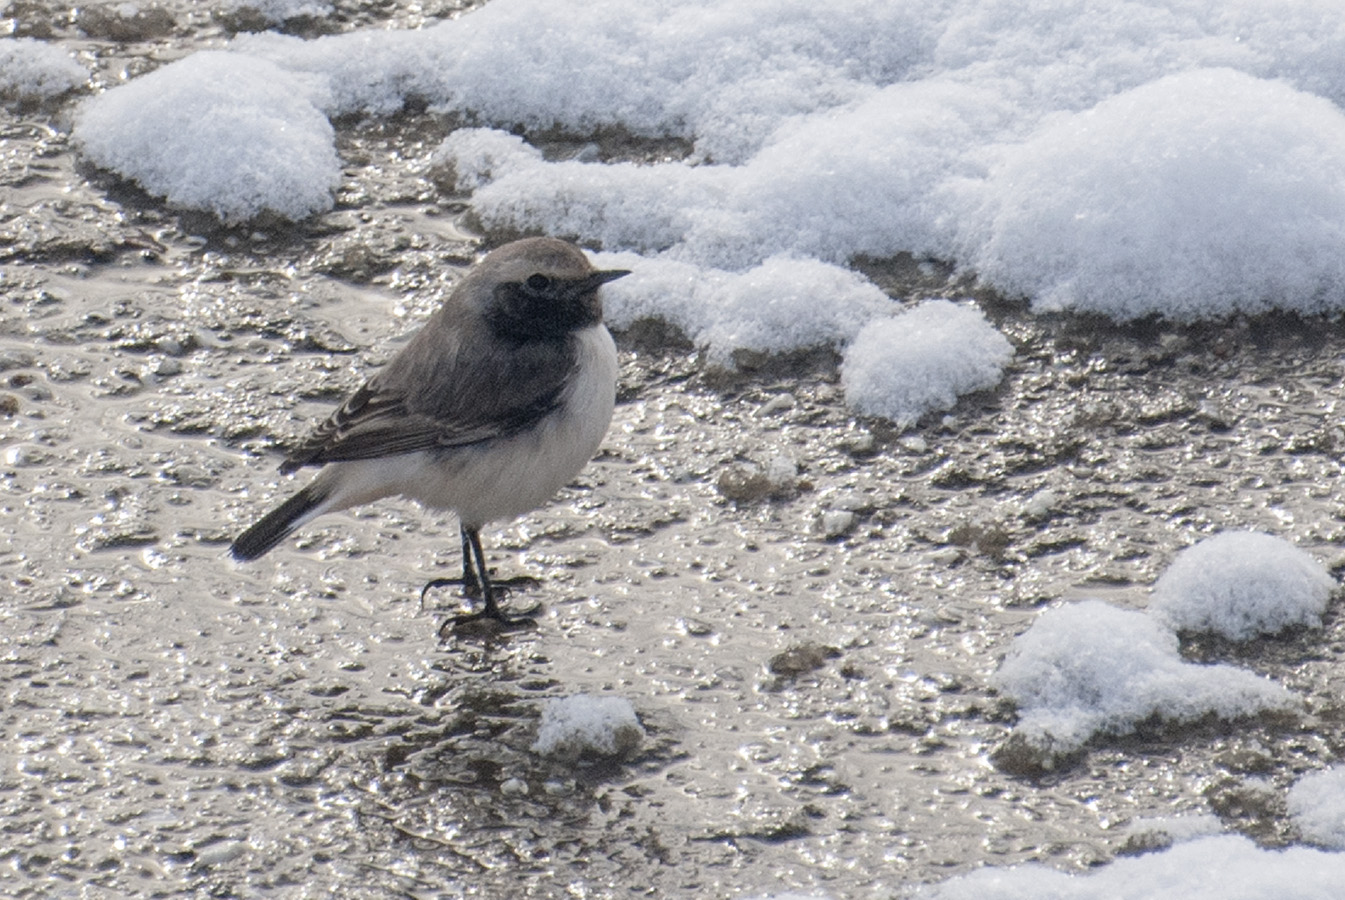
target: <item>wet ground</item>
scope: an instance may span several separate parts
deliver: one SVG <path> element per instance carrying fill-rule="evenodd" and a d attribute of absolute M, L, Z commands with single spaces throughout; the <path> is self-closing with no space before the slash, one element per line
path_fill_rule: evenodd
<path fill-rule="evenodd" d="M 1031 316 L 1021 304 L 980 297 L 1019 352 L 1002 386 L 904 432 L 848 413 L 828 353 L 755 361 L 737 375 L 704 370 L 693 351 L 656 326 L 624 335 L 620 405 L 602 454 L 552 506 L 487 536 L 492 566 L 543 581 L 517 600 L 545 604 L 538 630 L 495 643 L 437 636 L 457 600 L 447 591 L 422 610 L 420 585 L 458 567 L 456 523 L 394 501 L 323 519 L 255 565 L 228 561 L 227 540 L 295 484 L 275 472 L 283 449 L 393 351 L 481 250 L 462 201 L 437 189 L 427 160 L 448 126 L 425 116 L 339 125 L 346 177 L 337 210 L 300 226 L 223 231 L 76 164 L 60 127 L 68 102 L 0 112 L 0 865 L 0 895 L 19 897 L 730 897 L 800 889 L 839 898 L 882 898 L 977 867 L 1034 860 L 1075 871 L 1152 844 L 1130 834 L 1134 819 L 1207 813 L 1273 847 L 1295 839 L 1282 808 L 1287 785 L 1342 752 L 1342 622 L 1244 646 L 1188 639 L 1190 657 L 1238 663 L 1274 677 L 1305 698 L 1305 713 L 1288 719 L 1147 729 L 1047 772 L 1003 753 L 1013 714 L 985 685 L 1005 649 L 1045 604 L 1091 596 L 1142 607 L 1148 587 L 1179 550 L 1219 528 L 1259 528 L 1292 540 L 1335 568 L 1345 563 L 1339 484 L 1345 326 L 1279 317 L 1183 327 Z M 190 4 L 167 7 L 173 26 L 126 39 L 82 32 L 62 6 L 12 3 L 8 22 L 84 52 L 99 82 L 222 41 L 228 31 Z M 649 735 L 631 758 L 574 766 L 531 752 L 543 700 L 585 691 L 629 698 Z M 862 266 L 900 301 L 961 288 L 898 259 Z M 417 23 L 424 11 L 391 5 L 350 10 L 339 27 Z"/>

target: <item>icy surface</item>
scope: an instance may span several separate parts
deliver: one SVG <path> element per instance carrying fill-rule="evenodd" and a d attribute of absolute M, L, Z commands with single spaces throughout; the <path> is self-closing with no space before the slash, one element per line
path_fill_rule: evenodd
<path fill-rule="evenodd" d="M 221 52 L 201 52 L 86 101 L 78 111 L 73 137 L 88 160 L 138 182 L 147 192 L 164 197 L 171 205 L 210 211 L 226 222 L 240 222 L 267 211 L 293 219 L 331 208 L 341 166 L 333 145 L 333 130 L 327 118 L 310 102 L 316 88 L 309 82 L 262 60 Z"/>
<path fill-rule="evenodd" d="M 1225 532 L 1183 550 L 1156 583 L 1150 608 L 1177 630 L 1208 631 L 1242 642 L 1263 634 L 1272 634 L 1292 625 L 1320 626 L 1323 613 L 1336 586 L 1335 580 L 1311 555 L 1283 539 L 1268 534 L 1249 532 Z"/>
<path fill-rule="evenodd" d="M 1167 851 L 1118 860 L 1096 871 L 1082 875 L 1070 875 L 1035 864 L 1008 869 L 988 868 L 919 891 L 914 895 L 922 900 L 1325 900 L 1338 895 L 1340 882 L 1345 878 L 1345 855 L 1304 848 L 1265 851 L 1241 835 L 1204 838 L 1177 845 Z"/>
<path fill-rule="evenodd" d="M 1007 339 L 974 307 L 934 299 L 896 316 L 873 321 L 860 332 L 847 353 L 841 376 L 848 404 L 862 413 L 886 417 L 901 425 L 909 425 L 928 412 L 951 408 L 961 394 L 996 386 L 1014 352 Z"/>
<path fill-rule="evenodd" d="M 1029 630 L 1016 639 L 992 681 L 999 690 L 1018 704 L 1020 717 L 1017 732 L 1031 742 L 1060 753 L 1079 748 L 1095 734 L 1124 734 L 1152 715 L 1171 722 L 1192 721 L 1212 713 L 1224 719 L 1245 716 L 1268 710 L 1294 708 L 1299 702 L 1282 687 L 1251 672 L 1228 665 L 1196 665 L 1182 661 L 1176 636 L 1148 614 L 1120 609 L 1092 599 L 1043 612 Z"/>
<path fill-rule="evenodd" d="M 584 756 L 618 756 L 637 748 L 646 735 L 629 700 L 619 697 L 579 694 L 568 697 L 550 699 L 543 706 L 537 739 L 532 748 L 536 753 L 568 759 L 577 759 Z"/>
<path fill-rule="evenodd" d="M 1302 776 L 1288 792 L 1287 805 L 1290 818 L 1304 840 L 1337 851 L 1345 850 L 1345 767 L 1336 766 L 1329 769 L 1311 772 Z"/>
<path fill-rule="evenodd" d="M 77 87 L 88 80 L 88 72 L 62 47 L 32 38 L 0 38 L 0 98 L 9 97 L 27 100 L 39 100 L 55 96 Z"/>
<path fill-rule="evenodd" d="M 340 390 L 373 373 L 479 250 L 466 201 L 498 240 L 515 215 L 573 230 L 587 242 L 708 283 L 749 274 L 770 259 L 847 268 L 854 247 L 953 254 L 1018 145 L 1166 76 L 1220 68 L 1340 102 L 1339 2 L 1171 0 L 1161 3 L 947 1 L 904 7 L 922 22 L 911 65 L 889 83 L 855 68 L 856 89 L 799 115 L 741 123 L 742 156 L 713 156 L 688 122 L 659 125 L 697 147 L 582 132 L 557 141 L 444 100 L 425 32 L 382 31 L 462 6 L 353 2 L 320 28 L 368 28 L 357 37 L 309 43 L 267 36 L 315 109 L 355 111 L 335 124 L 345 161 L 340 209 L 294 229 L 214 230 L 83 178 L 61 130 L 74 106 L 6 113 L 0 243 L 5 259 L 0 391 L 5 541 L 0 637 L 7 888 L 21 895 L 142 893 L 148 872 L 162 893 L 275 895 L 301 883 L 327 897 L 544 893 L 556 884 L 593 896 L 628 891 L 888 897 L 983 866 L 1041 861 L 1064 874 L 1024 873 L 1021 896 L 1124 895 L 1123 873 L 1147 896 L 1162 896 L 1163 853 L 1108 866 L 1119 855 L 1223 827 L 1276 845 L 1309 838 L 1285 801 L 1294 779 L 1338 763 L 1345 621 L 1235 647 L 1200 639 L 1194 647 L 1290 685 L 1308 714 L 1252 717 L 1225 727 L 1146 728 L 1036 780 L 1008 772 L 994 752 L 1013 732 L 986 680 L 1034 610 L 1094 585 L 1135 605 L 1180 549 L 1216 531 L 1269 528 L 1337 566 L 1340 390 L 1345 324 L 1289 317 L 1120 328 L 993 301 L 981 306 L 1019 350 L 996 393 L 895 435 L 842 409 L 836 372 L 777 366 L 766 376 L 719 381 L 682 353 L 623 355 L 622 403 L 605 451 L 557 503 L 490 537 L 492 567 L 540 575 L 541 629 L 492 646 L 442 638 L 417 596 L 426 579 L 457 570 L 457 524 L 394 502 L 336 517 L 266 566 L 225 565 L 221 542 L 288 486 L 274 471 L 287 440 L 330 411 Z M 105 84 L 156 70 L 222 39 L 202 5 L 166 0 L 177 26 L 134 44 L 81 34 L 68 7 L 20 2 L 5 23 L 52 34 Z M 543 696 L 559 689 L 638 698 L 649 734 L 635 755 L 580 769 L 532 753 Z M 1322 852 L 1285 857 L 1240 842 L 1232 865 L 1213 854 L 1180 857 L 1222 897 L 1280 897 L 1303 882 L 1321 898 L 1339 894 L 1339 858 Z M 906 260 L 859 263 L 897 297 L 876 314 L 861 302 L 802 334 L 853 355 L 860 334 L 921 296 L 965 297 L 963 285 L 906 287 Z M 476 128 L 454 150 L 498 167 L 466 165 L 472 198 L 436 196 L 424 174 L 449 125 L 416 107 L 389 121 L 362 121 L 412 98 L 459 110 Z M 762 474 L 761 500 L 731 499 L 719 475 L 738 462 Z M 768 666 L 804 639 L 822 667 L 782 678 Z M 518 20 L 508 52 L 526 68 L 533 26 Z M 659 308 L 653 292 L 609 303 L 623 317 Z M 652 3 L 610 26 L 632 30 L 674 8 Z M 746 52 L 712 61 L 728 80 L 752 74 Z M 856 7 L 840 1 L 826 10 L 837 36 Z M 468 49 L 469 12 L 442 30 Z M 747 17 L 767 7 L 748 3 L 717 13 Z M 519 20 L 527 5 L 491 0 Z"/>

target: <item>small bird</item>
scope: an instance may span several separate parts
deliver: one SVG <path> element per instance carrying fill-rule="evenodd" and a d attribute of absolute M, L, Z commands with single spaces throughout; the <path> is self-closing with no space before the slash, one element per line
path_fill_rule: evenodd
<path fill-rule="evenodd" d="M 232 556 L 243 561 L 259 558 L 296 529 L 320 515 L 396 495 L 413 499 L 430 509 L 453 510 L 461 525 L 464 593 L 482 599 L 484 608 L 457 621 L 485 618 L 503 626 L 521 624 L 503 614 L 483 554 L 479 529 L 491 522 L 515 518 L 547 503 L 595 454 L 608 429 L 614 407 L 618 363 L 614 342 L 603 321 L 599 287 L 630 272 L 596 269 L 577 246 L 556 238 L 529 238 L 509 243 L 487 254 L 400 352 L 355 392 L 284 459 L 279 470 L 287 475 L 307 466 L 322 467 L 313 481 L 241 534 L 231 545 Z M 458 580 L 438 578 L 425 586 L 425 591 Z"/>

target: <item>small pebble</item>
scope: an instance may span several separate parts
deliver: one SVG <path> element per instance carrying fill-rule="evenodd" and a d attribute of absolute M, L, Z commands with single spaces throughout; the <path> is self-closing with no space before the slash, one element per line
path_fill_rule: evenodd
<path fill-rule="evenodd" d="M 198 865 L 209 867 L 217 866 L 231 861 L 242 855 L 246 849 L 246 845 L 241 842 L 233 841 L 223 841 L 195 851 L 195 860 Z"/>
<path fill-rule="evenodd" d="M 858 517 L 853 511 L 841 509 L 825 511 L 821 516 L 819 525 L 825 538 L 830 539 L 838 538 L 847 534 L 854 528 Z"/>
<path fill-rule="evenodd" d="M 842 449 L 849 454 L 856 456 L 865 456 L 873 453 L 876 448 L 876 440 L 871 432 L 864 432 L 848 437 L 842 444 Z"/>
<path fill-rule="evenodd" d="M 714 633 L 714 629 L 709 623 L 696 619 L 684 617 L 678 620 L 678 624 L 681 630 L 689 636 L 703 637 L 708 636 Z"/>
<path fill-rule="evenodd" d="M 796 401 L 793 395 L 788 393 L 784 393 L 774 397 L 758 409 L 757 414 L 760 417 L 764 417 L 795 408 Z"/>
<path fill-rule="evenodd" d="M 154 370 L 156 375 L 163 377 L 168 377 L 180 374 L 183 370 L 182 364 L 178 359 L 170 357 L 166 357 L 160 361 Z"/>
<path fill-rule="evenodd" d="M 554 796 L 565 796 L 573 792 L 574 787 L 574 783 L 555 780 L 549 780 L 543 784 L 544 791 L 549 795 Z"/>
<path fill-rule="evenodd" d="M 776 491 L 786 490 L 793 486 L 798 472 L 798 465 L 790 456 L 779 454 L 769 459 L 766 465 L 766 477 Z"/>
<path fill-rule="evenodd" d="M 809 642 L 792 646 L 772 657 L 768 664 L 769 671 L 773 674 L 792 677 L 812 672 L 825 666 L 828 660 L 841 657 L 841 651 L 835 647 Z"/>
<path fill-rule="evenodd" d="M 1056 491 L 1049 489 L 1043 489 L 1038 491 L 1026 500 L 1023 505 L 1022 514 L 1024 518 L 1034 521 L 1042 520 L 1048 517 L 1056 506 L 1060 503 L 1060 496 Z"/>
<path fill-rule="evenodd" d="M 16 467 L 25 467 L 42 465 L 50 459 L 50 454 L 40 448 L 25 444 L 16 444 L 6 449 L 3 457 L 6 465 Z"/>

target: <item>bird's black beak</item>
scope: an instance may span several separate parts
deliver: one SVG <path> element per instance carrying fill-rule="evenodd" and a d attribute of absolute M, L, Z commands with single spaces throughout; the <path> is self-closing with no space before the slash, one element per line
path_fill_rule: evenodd
<path fill-rule="evenodd" d="M 630 270 L 597 270 L 579 279 L 564 282 L 560 296 L 584 303 L 601 304 L 597 299 L 597 290 L 604 284 L 630 274 Z"/>
<path fill-rule="evenodd" d="M 630 274 L 630 270 L 599 270 L 590 275 L 586 280 L 586 286 L 595 289 L 603 284 L 620 278 Z"/>

